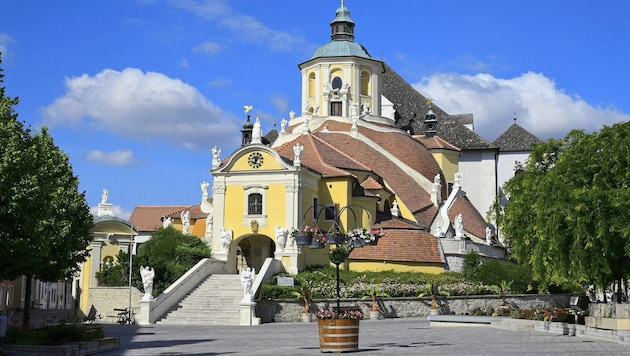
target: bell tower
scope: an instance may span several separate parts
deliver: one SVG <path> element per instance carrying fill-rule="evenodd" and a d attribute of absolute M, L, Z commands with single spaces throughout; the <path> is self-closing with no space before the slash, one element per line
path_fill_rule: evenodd
<path fill-rule="evenodd" d="M 336 116 L 349 118 L 353 116 L 381 116 L 381 75 L 384 71 L 384 63 L 373 58 L 363 46 L 355 42 L 354 30 L 356 25 L 351 18 L 349 10 L 342 1 L 340 7 L 336 10 L 335 17 L 330 23 L 331 31 L 331 38 L 330 42 L 320 47 L 309 60 L 299 65 L 302 75 L 302 115 L 309 115 L 316 117 Z"/>

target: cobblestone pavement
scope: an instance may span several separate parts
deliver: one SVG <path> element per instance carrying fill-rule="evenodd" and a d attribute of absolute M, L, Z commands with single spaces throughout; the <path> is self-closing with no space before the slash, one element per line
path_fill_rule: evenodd
<path fill-rule="evenodd" d="M 443 327 L 431 327 L 425 318 L 366 320 L 360 322 L 359 351 L 355 354 L 366 355 L 567 355 L 630 355 L 630 348 L 620 344 L 581 337 L 566 336 L 539 332 L 521 332 L 498 329 L 483 325 Z M 99 354 L 104 356 L 124 355 L 320 355 L 317 322 L 307 323 L 273 323 L 256 326 L 183 326 L 161 325 L 142 326 L 130 325 L 104 325 L 105 335 L 119 337 L 121 346 L 119 350 Z"/>

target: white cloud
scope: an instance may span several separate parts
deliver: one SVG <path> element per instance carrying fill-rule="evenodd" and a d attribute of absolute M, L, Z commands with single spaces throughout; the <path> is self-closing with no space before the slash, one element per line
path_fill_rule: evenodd
<path fill-rule="evenodd" d="M 129 220 L 130 217 L 132 212 L 126 209 L 119 205 L 112 205 L 112 210 L 115 216 L 124 220 Z M 91 207 L 90 208 L 90 213 L 94 216 L 96 216 L 98 211 L 98 206 L 93 206 Z"/>
<path fill-rule="evenodd" d="M 226 1 L 198 1 L 191 0 L 187 1 L 179 1 L 174 4 L 203 18 L 216 24 L 216 26 L 230 32 L 244 41 L 265 46 L 273 50 L 288 52 L 304 48 L 305 38 L 301 35 L 292 34 L 282 31 L 275 30 L 262 23 L 254 17 L 236 12 Z"/>
<path fill-rule="evenodd" d="M 107 153 L 100 150 L 92 150 L 87 153 L 86 159 L 91 162 L 99 162 L 104 163 L 109 165 L 124 166 L 134 166 L 137 162 L 132 151 L 128 149 L 124 150 L 117 150 Z"/>
<path fill-rule="evenodd" d="M 205 42 L 193 48 L 193 51 L 197 52 L 201 52 L 212 55 L 219 53 L 223 48 L 220 44 L 212 42 Z"/>
<path fill-rule="evenodd" d="M 230 79 L 216 77 L 211 81 L 207 84 L 210 86 L 218 87 L 231 86 L 232 83 Z"/>
<path fill-rule="evenodd" d="M 71 125 L 76 126 L 88 123 L 93 129 L 107 131 L 132 140 L 150 140 L 159 138 L 173 145 L 195 150 L 215 145 L 224 146 L 235 146 L 239 141 L 237 119 L 230 114 L 223 111 L 205 98 L 197 89 L 181 81 L 156 72 L 146 72 L 133 68 L 128 68 L 120 72 L 108 68 L 93 76 L 85 74 L 79 77 L 65 79 L 66 93 L 48 106 L 42 109 L 44 123 L 50 127 Z"/>
<path fill-rule="evenodd" d="M 15 40 L 10 36 L 6 33 L 0 32 L 0 53 L 2 54 L 2 58 L 6 58 L 9 55 L 8 48 L 11 43 L 15 42 Z"/>
<path fill-rule="evenodd" d="M 588 132 L 599 130 L 602 125 L 610 125 L 617 122 L 630 120 L 630 115 L 622 112 L 613 107 L 592 106 L 577 95 L 570 95 L 556 86 L 554 81 L 539 73 L 529 72 L 510 79 L 501 79 L 488 74 L 467 75 L 454 73 L 440 73 L 432 75 L 413 85 L 417 90 L 433 100 L 439 106 L 450 114 L 473 113 L 476 132 L 489 141 L 493 141 L 513 123 L 512 118 L 516 115 L 518 124 L 542 139 L 553 137 L 561 138 L 573 129 L 582 129 Z"/>
<path fill-rule="evenodd" d="M 280 95 L 272 95 L 270 98 L 271 102 L 273 103 L 277 110 L 281 112 L 285 112 L 288 116 L 289 107 L 289 103 L 288 105 L 289 100 L 287 97 Z"/>

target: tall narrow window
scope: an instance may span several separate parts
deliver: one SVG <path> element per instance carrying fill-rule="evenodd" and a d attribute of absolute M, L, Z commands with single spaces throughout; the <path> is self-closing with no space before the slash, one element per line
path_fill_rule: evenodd
<path fill-rule="evenodd" d="M 370 76 L 369 72 L 365 71 L 362 71 L 360 75 L 360 94 L 365 96 L 369 96 L 370 89 L 369 86 L 370 80 Z"/>
<path fill-rule="evenodd" d="M 315 73 L 310 73 L 308 77 L 308 97 L 314 97 L 316 93 Z"/>
<path fill-rule="evenodd" d="M 248 214 L 251 215 L 258 215 L 262 214 L 263 209 L 262 208 L 262 194 L 258 193 L 253 193 L 248 195 Z"/>
<path fill-rule="evenodd" d="M 342 116 L 342 102 L 330 102 L 330 115 L 333 116 Z"/>
<path fill-rule="evenodd" d="M 314 197 L 313 200 L 313 219 L 316 220 L 318 219 L 318 217 L 319 209 L 318 211 L 319 199 L 316 197 Z"/>

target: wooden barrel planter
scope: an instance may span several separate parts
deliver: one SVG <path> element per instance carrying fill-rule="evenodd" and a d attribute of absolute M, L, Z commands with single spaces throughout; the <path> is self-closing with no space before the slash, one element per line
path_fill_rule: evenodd
<path fill-rule="evenodd" d="M 358 351 L 359 333 L 359 320 L 351 319 L 328 319 L 324 320 L 318 320 L 320 347 L 320 352 L 329 352 L 334 353 Z"/>

